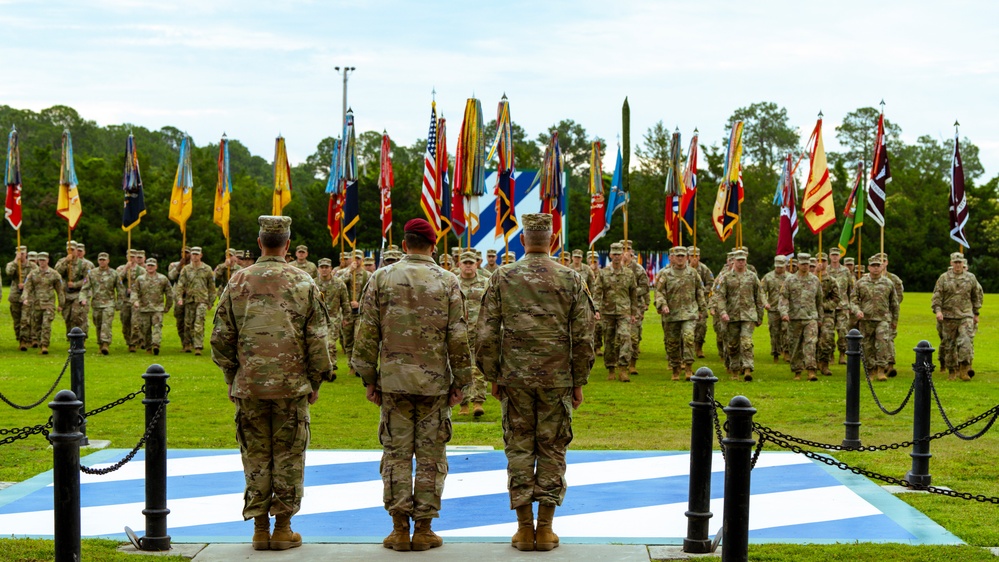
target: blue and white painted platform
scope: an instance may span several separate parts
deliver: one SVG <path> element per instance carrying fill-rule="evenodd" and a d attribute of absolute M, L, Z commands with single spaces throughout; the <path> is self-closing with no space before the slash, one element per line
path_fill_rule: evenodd
<path fill-rule="evenodd" d="M 750 538 L 752 542 L 832 543 L 837 542 L 893 542 L 913 544 L 962 544 L 960 539 L 865 478 L 831 468 L 793 453 L 763 452 L 752 474 Z M 689 456 L 683 452 L 655 451 L 569 451 L 567 477 L 569 488 L 563 505 L 557 512 L 555 525 L 564 543 L 679 544 L 686 532 Z M 380 451 L 315 451 L 307 452 L 306 495 L 294 526 L 309 542 L 379 542 L 392 524 L 382 506 L 382 485 L 379 474 Z M 238 450 L 170 450 L 168 464 L 169 532 L 174 542 L 247 542 L 253 523 L 241 520 L 243 477 Z M 504 454 L 500 451 L 455 448 L 448 451 L 450 467 L 440 518 L 433 527 L 451 542 L 507 542 L 517 525 L 508 503 Z M 124 540 L 123 528 L 128 525 L 143 535 L 144 466 L 141 452 L 130 464 L 107 476 L 81 475 L 82 534 L 87 537 L 104 537 Z M 0 536 L 51 537 L 53 530 L 53 494 L 51 470 L 0 492 Z M 711 532 L 721 527 L 724 461 L 718 453 L 713 460 Z M 103 450 L 87 456 L 81 463 L 95 467 L 107 466 L 124 456 L 125 450 Z"/>

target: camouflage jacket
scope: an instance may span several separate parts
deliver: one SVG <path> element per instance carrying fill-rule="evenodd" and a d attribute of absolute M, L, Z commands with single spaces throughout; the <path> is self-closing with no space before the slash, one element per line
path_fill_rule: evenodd
<path fill-rule="evenodd" d="M 318 276 L 318 269 L 315 263 L 307 260 L 304 262 L 299 262 L 297 259 L 290 262 L 291 265 L 306 272 L 314 279 Z"/>
<path fill-rule="evenodd" d="M 76 295 L 81 290 L 89 269 L 87 265 L 88 261 L 78 258 L 74 258 L 71 263 L 65 256 L 58 261 L 54 268 L 63 278 L 67 295 L 73 295 L 74 299 Z"/>
<path fill-rule="evenodd" d="M 344 283 L 347 290 L 348 302 L 355 299 L 359 304 L 365 287 L 372 274 L 372 273 L 360 268 L 352 272 L 349 266 L 336 274 Z"/>
<path fill-rule="evenodd" d="M 864 313 L 864 320 L 873 321 L 886 321 L 897 325 L 899 314 L 899 299 L 893 283 L 883 275 L 874 280 L 869 274 L 865 274 L 855 285 L 856 297 L 856 310 Z"/>
<path fill-rule="evenodd" d="M 826 270 L 825 275 L 834 278 L 839 285 L 839 292 L 840 300 L 835 310 L 849 310 L 852 306 L 853 295 L 855 283 L 854 277 L 846 267 L 841 265 L 835 269 L 830 265 Z"/>
<path fill-rule="evenodd" d="M 126 291 L 126 298 L 130 298 L 131 293 L 130 288 L 134 287 L 138 278 L 145 274 L 145 269 L 141 266 L 135 266 L 129 270 L 125 264 L 117 267 L 116 271 L 121 279 Z"/>
<path fill-rule="evenodd" d="M 139 304 L 138 312 L 168 312 L 173 305 L 174 299 L 169 280 L 163 275 L 157 272 L 151 275 L 147 273 L 137 278 L 132 287 L 130 302 Z"/>
<path fill-rule="evenodd" d="M 19 287 L 18 274 L 18 265 L 16 260 L 6 263 L 5 272 L 10 282 L 10 290 L 8 296 L 8 302 L 21 302 L 22 291 Z M 38 266 L 26 261 L 21 264 L 20 285 L 27 279 L 27 277 L 33 270 L 38 269 Z"/>
<path fill-rule="evenodd" d="M 168 265 L 167 276 L 171 283 L 175 283 L 178 281 L 179 277 L 182 267 L 181 262 L 177 261 L 178 262 L 173 262 Z M 185 267 L 188 264 L 184 264 Z"/>
<path fill-rule="evenodd" d="M 331 275 L 328 279 L 324 279 L 321 275 L 314 280 L 320 291 L 330 317 L 331 321 L 340 323 L 351 314 L 350 302 L 347 293 L 346 287 L 340 279 Z"/>
<path fill-rule="evenodd" d="M 821 318 L 823 309 L 823 295 L 822 284 L 816 275 L 810 273 L 806 275 L 796 274 L 788 274 L 779 294 L 778 312 L 782 317 L 786 316 L 791 320 L 817 320 Z"/>
<path fill-rule="evenodd" d="M 821 283 L 823 296 L 823 300 L 822 313 L 820 317 L 831 315 L 835 316 L 835 313 L 839 308 L 841 301 L 839 285 L 838 281 L 830 276 L 824 274 L 821 279 Z"/>
<path fill-rule="evenodd" d="M 456 388 L 463 388 L 471 384 L 473 370 L 463 298 L 457 277 L 435 264 L 430 256 L 409 254 L 396 264 L 376 271 L 366 285 L 360 304 L 360 314 L 357 321 L 351 365 L 366 384 L 375 384 L 382 392 L 430 396 L 444 395 Z"/>
<path fill-rule="evenodd" d="M 983 291 L 981 286 L 974 275 L 966 271 L 959 275 L 949 270 L 938 278 L 932 296 L 932 309 L 934 313 L 942 312 L 945 319 L 971 318 L 978 315 L 983 303 Z"/>
<path fill-rule="evenodd" d="M 275 256 L 262 256 L 254 264 L 235 273 L 220 297 L 211 337 L 212 359 L 222 370 L 226 383 L 232 385 L 232 395 L 238 398 L 274 399 L 301 396 L 318 389 L 322 381 L 331 379 L 336 366 L 332 363 L 328 345 L 329 318 L 317 287 L 309 275 Z"/>
<path fill-rule="evenodd" d="M 600 270 L 591 290 L 596 311 L 604 315 L 622 315 L 637 316 L 640 303 L 637 293 L 638 284 L 635 280 L 633 271 L 623 265 L 616 270 L 611 264 Z"/>
<path fill-rule="evenodd" d="M 626 267 L 631 270 L 635 277 L 639 311 L 643 312 L 648 309 L 649 301 L 649 280 L 648 275 L 643 267 L 633 260 Z"/>
<path fill-rule="evenodd" d="M 704 287 L 709 297 L 712 290 L 714 281 L 714 276 L 709 267 L 702 262 L 699 262 L 696 270 L 700 277 Z"/>
<path fill-rule="evenodd" d="M 761 322 L 764 314 L 764 298 L 760 288 L 760 283 L 757 275 L 747 269 L 741 273 L 732 270 L 721 277 L 718 288 L 717 311 L 719 316 L 727 314 L 732 322 L 744 321 Z"/>
<path fill-rule="evenodd" d="M 80 298 L 94 308 L 113 307 L 120 308 L 125 299 L 125 289 L 116 271 L 110 268 L 102 269 L 98 267 L 90 270 L 82 288 Z"/>
<path fill-rule="evenodd" d="M 718 300 L 719 300 L 719 292 L 721 284 L 724 279 L 725 275 L 732 271 L 727 266 L 723 266 L 716 277 L 714 276 L 713 281 L 708 299 L 708 305 L 713 314 L 720 316 Z"/>
<path fill-rule="evenodd" d="M 791 274 L 786 272 L 779 274 L 774 269 L 766 274 L 761 281 L 761 288 L 765 295 L 766 301 L 772 311 L 776 314 L 779 304 L 780 293 L 781 289 Z"/>
<path fill-rule="evenodd" d="M 903 301 L 904 297 L 904 286 L 902 280 L 896 275 L 888 271 L 884 271 L 883 277 L 887 277 L 892 283 L 895 289 L 899 304 Z"/>
<path fill-rule="evenodd" d="M 661 271 L 656 281 L 655 290 L 655 307 L 658 313 L 666 305 L 669 309 L 669 313 L 662 318 L 667 322 L 673 322 L 695 320 L 706 314 L 707 307 L 704 295 L 704 289 L 700 276 L 697 271 L 689 267 L 679 269 L 672 266 Z"/>
<path fill-rule="evenodd" d="M 43 272 L 40 267 L 31 271 L 25 281 L 22 301 L 27 304 L 42 308 L 56 307 L 56 296 L 60 306 L 65 304 L 64 284 L 60 275 L 52 268 L 48 268 Z"/>
<path fill-rule="evenodd" d="M 182 269 L 175 288 L 175 301 L 183 300 L 185 305 L 195 303 L 212 305 L 215 298 L 214 272 L 209 265 L 202 263 L 196 266 L 192 263 Z"/>
<path fill-rule="evenodd" d="M 592 290 L 596 275 L 588 265 L 584 264 L 580 264 L 580 267 L 575 267 L 572 263 L 568 267 L 579 274 L 587 285 L 588 288 Z"/>
<path fill-rule="evenodd" d="M 226 285 L 233 274 L 243 268 L 238 263 L 227 267 L 226 261 L 221 263 L 214 270 L 214 276 L 215 286 L 220 290 Z"/>
<path fill-rule="evenodd" d="M 467 314 L 466 319 L 468 323 L 470 335 L 473 335 L 472 331 L 478 319 L 482 302 L 482 297 L 485 292 L 488 281 L 488 278 L 484 279 L 478 275 L 471 279 L 467 279 L 460 275 L 458 275 L 461 290 L 465 300 Z"/>
<path fill-rule="evenodd" d="M 483 266 L 483 270 L 484 270 L 491 276 L 495 271 L 499 269 L 500 265 L 498 264 L 490 265 L 486 264 L 488 265 Z"/>
<path fill-rule="evenodd" d="M 567 267 L 557 264 L 545 253 L 529 253 L 519 261 L 502 267 L 490 278 L 477 325 L 477 363 L 486 380 L 504 386 L 523 388 L 561 388 L 586 385 L 594 359 L 593 337 L 594 319 L 593 303 L 581 276 Z"/>

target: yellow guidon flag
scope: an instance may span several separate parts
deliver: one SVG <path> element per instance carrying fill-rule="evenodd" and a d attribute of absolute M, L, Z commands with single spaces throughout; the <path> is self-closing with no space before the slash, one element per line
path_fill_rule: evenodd
<path fill-rule="evenodd" d="M 832 190 L 824 145 L 821 132 L 822 120 L 820 115 L 812 135 L 814 141 L 810 155 L 810 170 L 802 202 L 802 207 L 804 219 L 809 228 L 815 235 L 836 221 Z"/>
<path fill-rule="evenodd" d="M 232 189 L 232 184 L 229 169 L 230 166 L 228 142 L 227 138 L 224 134 L 220 142 L 218 160 L 217 158 L 218 174 L 213 217 L 213 222 L 222 229 L 224 237 L 228 240 L 229 236 L 230 201 Z"/>
<path fill-rule="evenodd" d="M 279 135 L 276 140 L 274 167 L 274 188 L 272 200 L 272 215 L 277 216 L 282 215 L 283 208 L 291 201 L 292 197 L 291 174 L 286 150 L 285 139 Z"/>
<path fill-rule="evenodd" d="M 191 216 L 193 204 L 193 176 L 191 158 L 190 138 L 185 134 L 180 146 L 178 166 L 172 190 L 169 212 L 169 219 L 178 224 L 182 233 L 186 233 L 186 222 Z"/>
<path fill-rule="evenodd" d="M 57 215 L 67 220 L 70 231 L 76 228 L 82 214 L 82 206 L 78 191 L 78 181 L 75 171 L 71 135 L 69 131 L 65 130 L 62 136 L 62 152 L 60 176 L 57 204 Z"/>

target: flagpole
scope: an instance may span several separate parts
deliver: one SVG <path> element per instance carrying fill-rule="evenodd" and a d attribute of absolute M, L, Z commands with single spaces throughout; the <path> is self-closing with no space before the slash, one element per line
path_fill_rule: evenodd
<path fill-rule="evenodd" d="M 127 232 L 127 250 L 126 265 L 131 262 L 131 228 Z M 125 271 L 127 279 L 127 288 L 130 293 L 131 286 L 132 276 L 126 267 Z"/>
<path fill-rule="evenodd" d="M 627 198 L 623 208 L 623 236 L 624 240 L 628 240 L 628 202 Z"/>
<path fill-rule="evenodd" d="M 956 119 L 954 124 L 955 130 L 955 151 L 957 150 L 957 146 L 959 133 L 958 131 L 960 124 Z M 964 246 L 959 243 L 959 251 L 963 256 L 964 250 Z M 953 184 L 953 170 L 952 173 L 952 190 L 954 189 Z M 953 169 L 953 162 L 952 164 L 952 171 Z"/>
<path fill-rule="evenodd" d="M 822 231 L 820 230 L 818 234 L 818 253 L 821 257 L 822 251 Z M 822 280 L 822 270 L 820 267 L 819 272 L 819 279 Z"/>
<path fill-rule="evenodd" d="M 862 265 L 862 227 L 857 234 L 858 239 L 857 254 L 857 263 L 855 267 L 855 275 L 858 280 L 860 277 L 860 273 Z"/>
<path fill-rule="evenodd" d="M 18 277 L 18 285 L 23 284 L 23 275 L 21 261 L 20 256 L 18 255 L 17 263 Z M 17 245 L 16 252 L 20 255 L 21 240 L 20 231 L 20 227 L 16 231 L 17 241 Z"/>

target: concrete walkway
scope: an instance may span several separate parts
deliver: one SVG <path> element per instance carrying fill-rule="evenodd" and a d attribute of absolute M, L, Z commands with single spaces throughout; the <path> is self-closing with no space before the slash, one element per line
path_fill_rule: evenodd
<path fill-rule="evenodd" d="M 562 545 L 551 552 L 519 552 L 507 544 L 485 543 L 447 543 L 442 547 L 422 552 L 398 553 L 384 548 L 380 545 L 364 544 L 306 544 L 299 548 L 283 551 L 255 551 L 247 544 L 210 544 L 193 558 L 193 562 L 229 562 L 241 560 L 265 560 L 269 562 L 300 561 L 322 561 L 335 560 L 398 561 L 403 558 L 430 560 L 442 562 L 467 562 L 471 560 L 501 560 L 515 562 L 543 560 L 547 562 L 603 561 L 610 562 L 646 562 L 650 560 L 648 548 L 642 545 L 590 545 L 570 544 Z"/>

